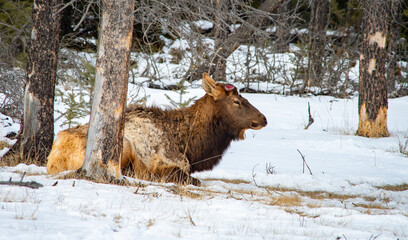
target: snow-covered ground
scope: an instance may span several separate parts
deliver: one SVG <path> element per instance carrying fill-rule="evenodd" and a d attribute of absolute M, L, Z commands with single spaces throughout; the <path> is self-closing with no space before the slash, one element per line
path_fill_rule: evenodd
<path fill-rule="evenodd" d="M 332 97 L 287 97 L 270 94 L 242 94 L 268 118 L 268 127 L 258 131 L 247 131 L 245 141 L 234 142 L 215 170 L 195 174 L 202 182 L 203 187 L 181 186 L 143 182 L 139 185 L 119 186 L 74 179 L 59 179 L 54 176 L 47 176 L 45 167 L 22 165 L 0 168 L 0 181 L 19 180 L 25 171 L 24 181 L 37 181 L 45 186 L 38 189 L 4 185 L 0 185 L 0 239 L 382 239 L 408 239 L 408 157 L 399 152 L 399 145 L 408 139 L 408 97 L 389 100 L 388 125 L 391 136 L 387 138 L 371 139 L 354 136 L 357 126 L 357 98 L 347 99 L 336 99 Z M 177 100 L 177 93 L 146 88 L 149 99 L 147 104 L 170 104 L 164 93 Z M 315 120 L 308 130 L 303 129 L 308 122 L 307 103 Z M 204 95 L 204 90 L 198 88 L 190 90 L 186 98 Z M 303 174 L 303 160 L 298 150 L 302 153 L 313 175 L 306 167 Z M 0 131 L 2 138 L 8 132 L 2 123 Z M 56 131 L 62 130 L 56 122 Z M 400 185 L 400 189 L 391 187 Z"/>
<path fill-rule="evenodd" d="M 400 148 L 408 139 L 408 97 L 389 99 L 388 126 L 391 136 L 387 138 L 371 139 L 354 136 L 358 123 L 357 96 L 350 99 L 338 99 L 331 97 L 309 97 L 283 96 L 271 94 L 242 94 L 268 118 L 268 126 L 258 131 L 247 130 L 245 141 L 233 142 L 218 166 L 211 171 L 198 173 L 193 175 L 202 181 L 201 187 L 151 183 L 129 178 L 131 185 L 123 186 L 96 183 L 77 179 L 61 179 L 56 176 L 47 176 L 45 167 L 21 165 L 0 168 L 0 181 L 19 181 L 25 172 L 24 181 L 35 181 L 45 186 L 38 189 L 5 185 L 0 185 L 0 239 L 211 239 L 368 239 L 408 239 L 408 157 L 400 152 Z M 131 59 L 139 64 L 132 71 L 130 82 L 142 83 L 147 81 L 142 75 L 157 79 L 154 83 L 160 86 L 177 84 L 189 66 L 189 47 L 185 41 L 164 39 L 166 44 L 162 52 L 149 55 L 132 52 Z M 291 72 L 295 67 L 292 53 L 267 55 L 271 63 L 281 65 L 280 72 L 273 83 L 251 83 L 249 87 L 259 90 L 285 93 L 284 78 L 291 79 Z M 228 58 L 227 71 L 228 79 L 242 80 L 247 72 L 265 73 L 268 69 L 251 62 L 250 67 L 243 63 L 246 57 L 254 55 L 255 47 L 241 46 Z M 167 96 L 178 101 L 180 96 L 175 92 L 147 88 L 143 83 L 142 95 L 148 96 L 147 105 L 170 106 Z M 15 143 L 4 136 L 18 130 L 19 126 L 6 116 L 0 114 L 0 142 Z M 61 127 L 65 119 L 60 117 L 67 107 L 56 97 L 55 134 L 67 126 Z M 198 82 L 186 83 L 188 93 L 183 97 L 183 101 L 205 95 Z M 80 60 L 95 64 L 95 54 L 71 52 Z M 179 64 L 172 63 L 171 48 L 186 51 Z M 315 122 L 307 130 L 303 130 L 308 122 L 308 102 Z M 358 75 L 358 63 L 348 74 L 354 82 Z M 138 90 L 132 83 L 129 87 L 129 101 L 133 98 Z M 80 78 L 79 74 L 74 71 L 66 70 L 67 77 Z M 149 67 L 150 59 L 162 59 L 155 62 L 155 67 Z M 74 121 L 86 124 L 87 116 Z M 304 165 L 301 153 L 310 168 L 312 175 Z M 207 22 L 196 22 L 197 26 L 206 27 Z M 8 148 L 0 149 L 0 158 L 5 154 Z M 212 46 L 214 40 L 206 39 L 205 44 Z M 70 50 L 63 49 L 61 54 L 71 54 Z M 70 86 L 59 86 L 62 91 Z M 239 88 L 247 85 L 241 82 Z"/>

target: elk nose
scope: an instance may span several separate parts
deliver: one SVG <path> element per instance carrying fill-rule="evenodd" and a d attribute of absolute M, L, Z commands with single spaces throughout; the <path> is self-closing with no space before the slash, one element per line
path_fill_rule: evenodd
<path fill-rule="evenodd" d="M 264 128 L 267 124 L 267 120 L 266 117 L 262 114 L 259 116 L 261 120 L 260 120 L 259 124 L 263 126 Z"/>

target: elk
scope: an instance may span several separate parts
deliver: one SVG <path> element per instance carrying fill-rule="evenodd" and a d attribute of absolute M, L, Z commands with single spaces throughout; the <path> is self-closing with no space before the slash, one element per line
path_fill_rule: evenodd
<path fill-rule="evenodd" d="M 136 177 L 149 180 L 172 182 L 191 183 L 199 185 L 199 180 L 190 177 L 190 174 L 199 171 L 210 170 L 218 164 L 223 154 L 233 140 L 244 140 L 244 134 L 247 129 L 261 129 L 267 125 L 267 118 L 238 93 L 237 88 L 230 84 L 216 83 L 208 74 L 204 72 L 202 83 L 205 95 L 188 108 L 165 110 L 155 107 L 129 106 L 126 111 L 125 118 L 124 138 L 123 149 L 120 163 L 122 170 L 129 168 Z M 81 125 L 62 131 L 58 134 L 48 158 L 47 169 L 47 174 L 56 174 L 62 171 L 79 169 L 84 162 L 88 125 Z"/>

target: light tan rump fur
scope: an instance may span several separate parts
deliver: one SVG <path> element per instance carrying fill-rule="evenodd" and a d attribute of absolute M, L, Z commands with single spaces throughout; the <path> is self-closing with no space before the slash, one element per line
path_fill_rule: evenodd
<path fill-rule="evenodd" d="M 86 137 L 88 128 L 87 124 L 83 126 L 78 126 L 58 133 L 57 138 L 54 142 L 49 157 L 48 155 L 47 170 L 47 174 L 56 174 L 62 171 L 69 170 L 77 170 L 82 166 L 84 159 L 86 147 Z"/>

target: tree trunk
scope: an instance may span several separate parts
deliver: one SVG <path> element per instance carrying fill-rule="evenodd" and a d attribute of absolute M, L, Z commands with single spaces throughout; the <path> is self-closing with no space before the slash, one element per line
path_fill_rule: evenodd
<path fill-rule="evenodd" d="M 308 71 L 307 78 L 308 76 L 307 86 L 309 87 L 312 85 L 316 86 L 320 86 L 323 81 L 324 74 L 323 67 L 324 50 L 327 42 L 326 37 L 326 33 L 329 17 L 329 0 L 311 0 L 311 17 L 309 27 L 309 49 L 308 53 L 309 57 L 308 67 Z"/>
<path fill-rule="evenodd" d="M 223 48 L 217 49 L 215 53 L 209 58 L 212 59 L 219 58 L 226 59 L 242 44 L 249 43 L 253 36 L 255 29 L 265 25 L 270 20 L 267 14 L 254 13 L 252 16 L 250 16 L 246 23 L 244 23 L 226 38 L 223 42 Z M 207 62 L 204 62 L 196 68 L 196 69 L 191 75 L 191 79 L 189 80 L 201 79 L 204 72 L 208 72 L 211 76 L 216 70 L 216 64 L 212 64 Z M 279 7 L 285 0 L 265 0 L 261 5 L 258 10 L 262 12 L 267 13 L 275 12 Z"/>
<path fill-rule="evenodd" d="M 374 1 L 366 0 L 364 6 L 363 31 L 362 43 L 360 53 L 360 58 L 359 97 L 359 122 L 357 135 L 368 137 L 384 137 L 389 136 L 387 125 L 387 109 L 388 105 L 387 88 L 385 63 L 387 59 L 387 52 L 385 47 L 386 43 L 388 14 L 386 1 L 376 0 Z"/>
<path fill-rule="evenodd" d="M 28 55 L 27 74 L 24 99 L 24 107 L 23 130 L 20 146 L 20 154 L 23 159 L 28 159 L 39 160 L 43 165 L 46 161 L 46 158 L 52 146 L 54 135 L 54 93 L 56 78 L 57 65 L 59 45 L 60 16 L 57 12 L 58 8 L 61 7 L 62 0 L 52 0 L 48 1 L 40 0 L 35 0 L 32 14 L 33 26 L 32 26 L 30 47 Z"/>
<path fill-rule="evenodd" d="M 228 36 L 228 24 L 225 22 L 228 20 L 223 17 L 224 11 L 228 11 L 228 7 L 229 1 L 221 0 L 216 0 L 216 8 L 217 10 L 215 18 L 215 23 L 214 30 L 215 28 L 214 39 L 214 50 L 215 54 L 213 59 L 211 65 L 215 64 L 214 77 L 217 81 L 226 81 L 226 67 L 227 59 L 222 56 L 218 54 L 222 49 L 227 47 L 224 43 Z"/>
<path fill-rule="evenodd" d="M 397 54 L 398 42 L 400 35 L 401 22 L 402 10 L 402 0 L 390 0 L 390 19 L 389 30 L 388 47 L 387 45 L 388 50 L 389 60 L 387 70 L 387 84 L 389 93 L 396 90 L 395 86 L 397 74 Z"/>
<path fill-rule="evenodd" d="M 128 79 L 128 75 L 130 51 L 133 27 L 133 20 L 134 0 L 102 0 L 102 17 L 100 25 L 98 56 L 96 67 L 95 91 L 93 102 L 91 116 L 89 126 L 86 151 L 84 164 L 81 170 L 85 170 L 87 176 L 96 179 L 102 176 L 113 177 L 117 179 L 121 178 L 120 162 L 123 145 L 124 113 L 125 113 Z"/>
<path fill-rule="evenodd" d="M 280 5 L 277 11 L 279 14 L 277 17 L 277 23 L 276 36 L 277 38 L 274 46 L 277 52 L 287 52 L 289 49 L 289 44 L 291 41 L 291 34 L 290 32 L 292 24 L 291 21 L 290 13 L 292 6 L 292 2 L 290 1 L 286 1 Z"/>

